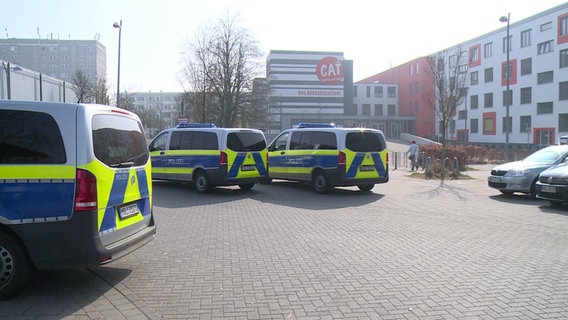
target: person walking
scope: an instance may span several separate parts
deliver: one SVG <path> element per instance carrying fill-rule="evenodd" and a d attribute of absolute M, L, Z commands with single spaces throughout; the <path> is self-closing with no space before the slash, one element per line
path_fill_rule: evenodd
<path fill-rule="evenodd" d="M 411 162 L 411 172 L 412 170 L 413 172 L 415 167 L 417 171 L 418 169 L 418 164 L 419 148 L 416 142 L 416 141 L 413 140 L 409 147 L 409 148 L 406 153 L 408 156 L 409 154 L 408 158 Z"/>

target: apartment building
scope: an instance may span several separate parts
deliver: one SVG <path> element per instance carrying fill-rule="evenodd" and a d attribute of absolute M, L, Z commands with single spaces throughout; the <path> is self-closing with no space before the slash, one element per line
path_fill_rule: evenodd
<path fill-rule="evenodd" d="M 8 39 L 0 39 L 0 59 L 26 68 L 48 76 L 68 82 L 71 82 L 74 75 L 77 70 L 82 70 L 85 75 L 94 82 L 99 79 L 106 79 L 106 48 L 97 40 L 71 40 L 49 39 L 24 39 L 10 38 Z"/>

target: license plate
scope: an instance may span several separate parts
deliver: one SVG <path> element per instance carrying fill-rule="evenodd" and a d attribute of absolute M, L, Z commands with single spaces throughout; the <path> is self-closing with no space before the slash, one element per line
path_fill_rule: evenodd
<path fill-rule="evenodd" d="M 501 178 L 499 177 L 490 176 L 489 179 L 490 182 L 498 183 L 501 182 Z"/>
<path fill-rule="evenodd" d="M 360 167 L 360 171 L 374 171 L 375 169 L 375 167 L 371 165 L 363 165 L 361 166 Z"/>
<path fill-rule="evenodd" d="M 256 169 L 256 166 L 254 165 L 243 165 L 242 167 L 241 165 L 241 170 L 244 171 L 252 171 Z"/>
<path fill-rule="evenodd" d="M 132 203 L 134 204 L 131 204 L 124 206 L 118 208 L 120 219 L 125 219 L 136 215 L 140 212 L 138 207 L 136 203 Z"/>
<path fill-rule="evenodd" d="M 541 186 L 541 192 L 552 193 L 556 193 L 556 188 L 553 186 Z"/>

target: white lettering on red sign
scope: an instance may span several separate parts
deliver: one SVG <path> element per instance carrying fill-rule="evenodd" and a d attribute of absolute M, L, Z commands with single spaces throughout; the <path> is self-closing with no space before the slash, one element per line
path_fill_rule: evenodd
<path fill-rule="evenodd" d="M 328 56 L 321 59 L 318 64 L 316 68 L 316 74 L 321 83 L 333 85 L 341 83 L 343 80 L 343 65 L 341 61 L 335 57 Z"/>

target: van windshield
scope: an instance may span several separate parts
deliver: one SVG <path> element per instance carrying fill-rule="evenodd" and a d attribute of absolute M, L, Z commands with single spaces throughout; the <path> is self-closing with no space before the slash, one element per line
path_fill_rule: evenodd
<path fill-rule="evenodd" d="M 352 132 L 347 134 L 346 141 L 346 148 L 356 152 L 378 152 L 384 150 L 386 147 L 386 143 L 383 136 L 379 133 L 370 131 L 362 131 L 360 132 Z"/>
<path fill-rule="evenodd" d="M 133 119 L 117 115 L 95 115 L 93 118 L 93 135 L 94 153 L 97 159 L 111 167 L 123 167 L 140 166 L 146 164 L 149 157 L 149 153 L 143 129 L 140 123 Z"/>
<path fill-rule="evenodd" d="M 228 134 L 227 141 L 227 147 L 234 151 L 260 151 L 266 148 L 266 141 L 264 137 L 261 133 L 255 132 L 233 132 Z"/>

